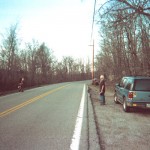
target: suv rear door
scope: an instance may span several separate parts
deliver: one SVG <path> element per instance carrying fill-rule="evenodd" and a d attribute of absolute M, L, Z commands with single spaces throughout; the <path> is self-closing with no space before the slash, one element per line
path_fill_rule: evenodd
<path fill-rule="evenodd" d="M 134 89 L 135 92 L 136 90 L 136 97 L 134 97 L 134 101 L 139 102 L 150 103 L 150 79 L 136 79 L 134 85 L 133 89 Z"/>

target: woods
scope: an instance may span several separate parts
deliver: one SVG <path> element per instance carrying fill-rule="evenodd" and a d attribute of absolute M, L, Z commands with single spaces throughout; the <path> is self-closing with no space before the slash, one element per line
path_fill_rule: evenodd
<path fill-rule="evenodd" d="M 6 31 L 8 32 L 4 33 L 2 43 L 0 43 L 0 90 L 1 92 L 10 90 L 14 90 L 17 89 L 19 79 L 22 77 L 26 78 L 25 79 L 25 87 L 41 86 L 42 85 L 56 83 L 60 82 L 75 81 L 81 80 L 90 79 L 91 77 L 90 63 L 85 64 L 85 62 L 80 59 L 78 59 L 78 60 L 68 56 L 64 56 L 62 60 L 60 61 L 59 62 L 53 54 L 53 51 L 49 48 L 47 47 L 45 43 L 40 43 L 36 40 L 32 40 L 30 43 L 26 43 L 25 47 L 23 50 L 20 45 L 20 43 L 21 39 L 19 39 L 17 31 L 17 24 L 15 25 L 11 25 L 11 27 Z"/>
<path fill-rule="evenodd" d="M 99 26 L 100 31 L 99 32 L 102 39 L 100 45 L 101 49 L 96 57 L 96 63 L 95 67 L 97 72 L 104 72 L 108 76 L 113 75 L 114 78 L 119 78 L 123 75 L 150 75 L 150 1 L 146 0 L 139 0 L 135 1 L 127 0 L 109 0 L 103 5 L 98 9 L 98 13 L 97 22 Z"/>
<path fill-rule="evenodd" d="M 150 75 L 150 0 L 107 0 L 103 5 L 98 8 L 97 12 L 96 21 L 99 27 L 99 35 L 101 38 L 100 45 L 98 53 L 95 57 L 95 77 L 99 77 L 100 74 L 105 74 L 109 78 L 111 75 L 111 79 L 118 79 L 124 75 Z M 48 47 L 44 42 L 40 43 L 35 40 L 29 41 L 31 42 L 25 44 L 25 47 L 22 48 L 21 44 L 21 38 L 19 38 L 18 29 L 18 24 L 14 24 L 9 27 L 2 35 L 2 40 L 0 43 L 0 91 L 15 90 L 17 86 L 20 77 L 25 77 L 25 87 L 39 86 L 47 84 L 70 81 L 76 81 L 80 80 L 91 79 L 91 63 L 89 59 L 86 63 L 81 59 L 75 59 L 69 56 L 64 56 L 63 59 L 58 61 L 54 55 L 52 49 Z"/>

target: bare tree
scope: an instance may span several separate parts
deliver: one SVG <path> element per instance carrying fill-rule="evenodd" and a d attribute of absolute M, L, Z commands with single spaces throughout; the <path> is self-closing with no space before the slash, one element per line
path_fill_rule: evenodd
<path fill-rule="evenodd" d="M 41 76 L 40 80 L 43 84 L 48 82 L 49 76 L 48 72 L 49 73 L 51 68 L 51 64 L 49 63 L 51 63 L 50 50 L 49 49 L 45 44 L 44 42 L 43 44 L 41 44 L 36 53 L 36 57 L 37 57 L 36 61 L 37 65 L 38 73 L 42 75 Z"/>
<path fill-rule="evenodd" d="M 27 69 L 28 74 L 27 76 L 28 80 L 28 84 L 31 86 L 37 83 L 38 81 L 36 74 L 37 70 L 37 58 L 36 54 L 38 47 L 39 49 L 39 45 L 38 41 L 32 40 L 32 41 L 31 43 L 27 43 L 26 45 L 26 49 L 25 53 L 27 54 L 27 66 L 28 64 Z"/>
<path fill-rule="evenodd" d="M 102 41 L 103 45 L 101 47 L 102 52 L 99 54 L 98 58 L 102 60 L 102 61 L 106 63 L 98 67 L 104 68 L 102 69 L 110 75 L 110 71 L 107 69 L 104 70 L 106 64 L 112 60 L 112 67 L 111 67 L 115 75 L 122 75 L 125 73 L 134 75 L 148 73 L 150 69 L 149 60 L 150 50 L 149 52 L 150 46 L 150 41 L 148 37 L 150 36 L 150 26 L 148 22 L 150 21 L 150 1 L 146 0 L 128 1 L 130 0 L 109 0 L 101 7 L 98 9 L 100 21 L 97 22 L 101 24 L 99 24 L 101 28 L 100 27 L 100 32 L 103 39 Z"/>
<path fill-rule="evenodd" d="M 13 25 L 12 24 L 8 30 L 7 30 L 5 35 L 3 37 L 1 48 L 1 66 L 3 70 L 2 77 L 1 81 L 3 85 L 3 89 L 8 88 L 10 89 L 16 86 L 16 83 L 17 73 L 19 66 L 18 48 L 19 44 L 19 40 L 17 36 L 17 24 Z"/>

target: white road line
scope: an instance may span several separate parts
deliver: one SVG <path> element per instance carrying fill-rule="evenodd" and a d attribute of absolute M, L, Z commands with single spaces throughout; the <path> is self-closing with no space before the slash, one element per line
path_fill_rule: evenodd
<path fill-rule="evenodd" d="M 71 145 L 70 146 L 70 150 L 79 150 L 80 139 L 82 126 L 83 116 L 84 109 L 85 95 L 85 87 L 87 86 L 84 85 L 82 96 L 79 109 L 78 112 L 77 118 L 76 119 L 76 123 L 73 136 L 72 139 Z"/>

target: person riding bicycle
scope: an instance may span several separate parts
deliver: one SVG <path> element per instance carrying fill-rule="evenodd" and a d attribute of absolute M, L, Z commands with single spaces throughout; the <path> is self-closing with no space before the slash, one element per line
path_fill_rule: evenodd
<path fill-rule="evenodd" d="M 19 79 L 19 83 L 18 86 L 19 92 L 22 91 L 23 93 L 24 89 L 23 90 L 24 82 L 24 78 L 23 77 Z"/>

